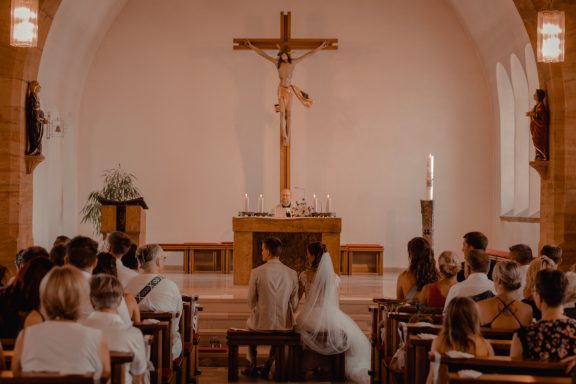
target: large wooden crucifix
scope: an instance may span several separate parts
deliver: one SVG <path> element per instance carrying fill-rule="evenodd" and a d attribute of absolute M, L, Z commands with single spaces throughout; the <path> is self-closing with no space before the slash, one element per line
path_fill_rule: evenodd
<path fill-rule="evenodd" d="M 291 83 L 292 74 L 295 66 L 298 62 L 322 49 L 336 50 L 338 40 L 333 38 L 327 39 L 291 39 L 291 12 L 282 12 L 280 16 L 280 38 L 276 39 L 266 38 L 234 38 L 233 43 L 233 50 L 253 50 L 261 56 L 275 64 L 277 68 L 280 80 L 278 91 L 278 104 L 275 105 L 276 111 L 280 113 L 280 190 L 290 188 L 290 121 L 292 94 L 296 95 L 299 101 L 307 107 L 311 105 L 312 101 L 307 94 Z M 290 55 L 291 50 L 309 50 L 303 55 L 294 59 Z M 263 50 L 279 50 L 277 57 L 272 57 L 263 51 Z"/>

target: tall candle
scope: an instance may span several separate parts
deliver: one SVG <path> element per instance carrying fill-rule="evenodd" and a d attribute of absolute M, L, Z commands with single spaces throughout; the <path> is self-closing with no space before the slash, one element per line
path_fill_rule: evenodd
<path fill-rule="evenodd" d="M 328 213 L 332 212 L 331 211 L 331 199 L 329 194 L 327 194 L 326 201 L 326 210 L 324 210 Z"/>
<path fill-rule="evenodd" d="M 434 156 L 430 154 L 429 154 L 427 158 L 427 164 L 426 185 L 426 199 L 429 200 L 433 200 L 433 191 L 434 169 Z"/>
<path fill-rule="evenodd" d="M 247 192 L 244 196 L 244 212 L 249 212 L 249 198 Z"/>
<path fill-rule="evenodd" d="M 258 211 L 259 213 L 263 213 L 264 211 L 264 201 L 263 196 L 264 195 L 260 194 L 258 200 Z"/>
<path fill-rule="evenodd" d="M 316 195 L 314 193 L 313 197 L 314 203 L 314 210 L 317 214 L 318 213 L 320 212 L 319 201 Z"/>

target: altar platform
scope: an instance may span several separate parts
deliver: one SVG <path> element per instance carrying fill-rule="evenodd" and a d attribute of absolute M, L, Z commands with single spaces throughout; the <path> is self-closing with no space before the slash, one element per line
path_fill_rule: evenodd
<path fill-rule="evenodd" d="M 248 289 L 247 285 L 235 285 L 231 274 L 208 273 L 188 274 L 178 272 L 166 271 L 166 276 L 175 282 L 184 295 L 199 295 L 199 302 L 204 308 L 199 320 L 201 343 L 207 345 L 210 340 L 218 340 L 225 344 L 225 336 L 227 328 L 244 328 L 250 312 L 246 301 Z M 360 274 L 345 276 L 340 276 L 341 282 L 339 293 L 341 309 L 357 322 L 361 329 L 368 335 L 370 328 L 370 316 L 368 309 L 374 297 L 384 297 L 391 298 L 395 297 L 397 272 L 385 272 L 382 276 L 371 274 Z"/>

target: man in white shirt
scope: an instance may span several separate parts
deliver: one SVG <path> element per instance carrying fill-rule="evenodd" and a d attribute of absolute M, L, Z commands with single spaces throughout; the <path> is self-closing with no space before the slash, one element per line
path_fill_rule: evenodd
<path fill-rule="evenodd" d="M 134 355 L 133 361 L 128 366 L 126 370 L 125 383 L 143 384 L 147 366 L 146 349 L 143 334 L 139 329 L 125 324 L 117 313 L 117 308 L 123 297 L 123 289 L 116 277 L 110 275 L 102 274 L 91 277 L 90 286 L 90 299 L 95 310 L 87 319 L 83 321 L 84 325 L 102 330 L 111 351 L 130 352 Z"/>
<path fill-rule="evenodd" d="M 274 237 L 265 239 L 262 245 L 262 257 L 266 263 L 252 270 L 250 277 L 248 295 L 248 305 L 252 312 L 247 322 L 249 329 L 261 330 L 291 331 L 294 326 L 294 313 L 298 304 L 298 280 L 296 272 L 282 263 L 279 259 L 282 251 L 282 244 L 280 240 Z M 243 374 L 253 376 L 257 374 L 256 365 L 256 346 L 250 346 L 248 355 L 251 365 Z M 262 376 L 268 376 L 275 350 L 271 349 L 268 360 L 262 371 Z"/>
<path fill-rule="evenodd" d="M 141 265 L 142 273 L 132 278 L 129 282 L 126 291 L 134 295 L 139 305 L 140 310 L 148 311 L 167 312 L 171 312 L 176 315 L 172 320 L 172 347 L 173 359 L 178 358 L 182 351 L 182 340 L 178 332 L 179 320 L 183 309 L 182 296 L 176 284 L 160 274 L 163 268 L 165 256 L 161 247 L 156 244 L 149 244 L 137 249 L 137 257 Z"/>
<path fill-rule="evenodd" d="M 290 189 L 281 189 L 280 202 L 275 208 L 274 216 L 278 218 L 282 218 L 291 217 L 290 212 L 292 206 L 291 197 L 291 193 Z"/>
<path fill-rule="evenodd" d="M 77 236 L 68 243 L 66 250 L 68 263 L 73 266 L 81 270 L 82 274 L 88 281 L 91 279 L 93 271 L 97 264 L 98 258 L 97 249 L 98 251 L 98 243 L 89 237 L 81 236 Z M 117 309 L 121 319 L 128 325 L 132 326 L 132 321 L 124 298 L 122 298 L 120 304 Z M 89 297 L 85 297 L 83 300 L 80 319 L 86 319 L 94 310 L 91 304 Z"/>
<path fill-rule="evenodd" d="M 488 255 L 485 251 L 473 249 L 469 251 L 465 258 L 465 272 L 467 279 L 454 285 L 450 289 L 447 296 L 444 309 L 445 310 L 452 299 L 456 297 L 469 297 L 477 301 L 483 298 L 487 298 L 495 295 L 496 291 L 493 282 L 489 280 L 487 274 L 490 264 L 490 260 Z"/>
<path fill-rule="evenodd" d="M 519 299 L 523 299 L 523 292 L 526 282 L 526 276 L 530 263 L 533 259 L 533 254 L 531 249 L 528 245 L 524 244 L 517 244 L 509 247 L 509 258 L 515 261 L 519 266 L 519 270 L 521 277 L 521 286 L 516 292 L 515 298 Z"/>
<path fill-rule="evenodd" d="M 125 289 L 131 278 L 138 276 L 138 272 L 124 266 L 121 260 L 124 255 L 128 252 L 132 243 L 130 238 L 123 232 L 116 231 L 110 233 L 107 238 L 109 253 L 113 255 L 116 259 L 117 277 Z"/>

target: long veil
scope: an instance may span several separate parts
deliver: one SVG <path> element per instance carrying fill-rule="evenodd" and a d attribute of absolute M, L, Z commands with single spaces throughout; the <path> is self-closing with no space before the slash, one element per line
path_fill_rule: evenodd
<path fill-rule="evenodd" d="M 332 261 L 329 253 L 325 252 L 322 256 L 313 281 L 306 295 L 306 302 L 297 316 L 297 329 L 300 333 L 303 344 L 309 348 L 321 354 L 328 355 L 341 353 L 349 349 L 350 343 L 347 333 L 347 321 L 341 317 L 342 313 L 339 308 L 338 295 L 338 278 L 334 272 Z"/>

